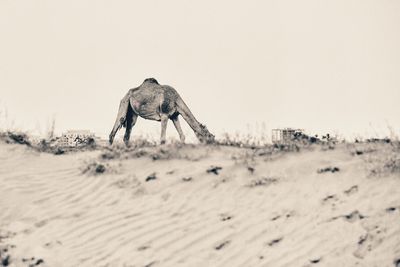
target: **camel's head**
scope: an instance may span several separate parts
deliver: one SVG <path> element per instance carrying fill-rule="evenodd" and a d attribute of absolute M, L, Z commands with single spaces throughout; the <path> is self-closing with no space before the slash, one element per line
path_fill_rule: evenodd
<path fill-rule="evenodd" d="M 211 144 L 215 143 L 215 136 L 210 132 L 208 130 L 206 126 L 202 124 L 200 124 L 201 131 L 200 133 L 196 133 L 197 136 L 201 143 Z"/>
<path fill-rule="evenodd" d="M 146 79 L 145 79 L 143 83 L 150 83 L 159 84 L 157 80 L 154 78 L 148 78 Z"/>

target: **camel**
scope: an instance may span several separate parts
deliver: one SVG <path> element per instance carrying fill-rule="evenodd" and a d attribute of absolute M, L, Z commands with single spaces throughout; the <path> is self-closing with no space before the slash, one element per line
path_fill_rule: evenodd
<path fill-rule="evenodd" d="M 148 78 L 137 88 L 130 89 L 120 102 L 118 114 L 113 128 L 109 136 L 109 143 L 112 144 L 117 131 L 122 127 L 126 128 L 124 139 L 125 146 L 129 146 L 129 141 L 132 129 L 137 120 L 138 116 L 150 120 L 161 121 L 161 144 L 165 144 L 166 140 L 166 134 L 167 122 L 171 119 L 179 135 L 181 142 L 185 143 L 185 137 L 181 128 L 178 117 L 180 114 L 193 130 L 201 143 L 214 143 L 214 135 L 207 130 L 206 126 L 198 122 L 190 110 L 177 92 L 173 87 L 166 85 L 160 85 L 156 79 L 152 78 Z"/>

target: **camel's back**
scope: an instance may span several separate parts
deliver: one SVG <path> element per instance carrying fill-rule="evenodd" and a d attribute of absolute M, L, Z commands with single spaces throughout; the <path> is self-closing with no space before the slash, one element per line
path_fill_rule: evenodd
<path fill-rule="evenodd" d="M 159 99 L 160 97 L 164 98 L 169 101 L 173 101 L 180 97 L 176 90 L 172 87 L 168 85 L 150 84 L 143 84 L 136 88 L 134 88 L 129 90 L 129 94 L 136 99 L 140 100 L 151 99 Z"/>
<path fill-rule="evenodd" d="M 150 79 L 146 79 L 143 84 L 136 88 L 130 89 L 129 93 L 133 100 L 131 101 L 133 109 L 141 116 L 145 118 L 154 119 L 158 119 L 159 114 L 162 113 L 167 114 L 171 117 L 176 111 L 176 102 L 179 96 L 175 89 L 171 86 L 158 84 L 155 80 Z"/>

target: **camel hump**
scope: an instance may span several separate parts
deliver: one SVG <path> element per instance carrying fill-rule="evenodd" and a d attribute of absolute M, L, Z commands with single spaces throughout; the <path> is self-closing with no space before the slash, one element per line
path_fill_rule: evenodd
<path fill-rule="evenodd" d="M 143 83 L 150 83 L 159 84 L 157 80 L 154 78 L 148 78 L 146 79 L 145 79 Z"/>

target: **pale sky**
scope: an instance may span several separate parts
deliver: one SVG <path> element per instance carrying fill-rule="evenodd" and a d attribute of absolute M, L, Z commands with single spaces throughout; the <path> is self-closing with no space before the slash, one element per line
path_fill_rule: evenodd
<path fill-rule="evenodd" d="M 182 0 L 161 1 L 43 0 L 0 0 L 0 112 L 2 127 L 15 127 L 34 132 L 45 132 L 52 117 L 56 118 L 56 131 L 60 133 L 68 129 L 88 129 L 101 136 L 107 136 L 113 125 L 120 100 L 129 89 L 140 85 L 145 78 L 154 77 L 162 84 L 167 84 L 176 88 L 199 121 L 206 124 L 210 130 L 220 136 L 224 131 L 256 134 L 265 133 L 269 135 L 272 128 L 287 127 L 303 128 L 310 133 L 338 133 L 347 137 L 359 135 L 388 134 L 388 125 L 400 133 L 400 1 L 392 0 L 283 1 L 253 0 L 240 1 Z M 139 119 L 133 134 L 159 135 L 160 123 Z M 171 122 L 167 130 L 170 136 L 177 136 Z M 187 125 L 183 123 L 189 136 L 194 136 Z"/>

